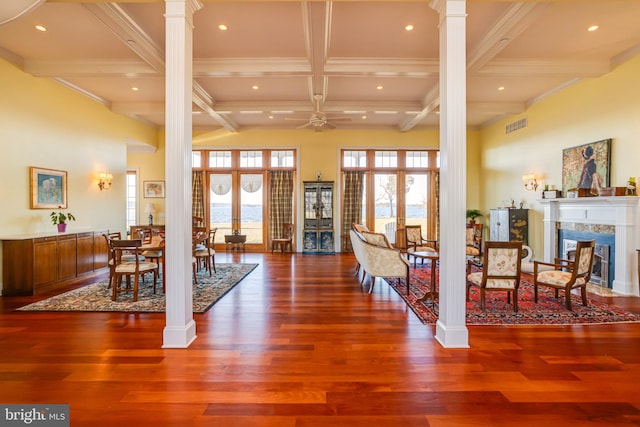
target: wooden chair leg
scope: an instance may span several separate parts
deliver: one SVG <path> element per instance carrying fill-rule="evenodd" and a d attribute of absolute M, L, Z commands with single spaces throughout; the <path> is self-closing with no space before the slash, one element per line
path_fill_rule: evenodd
<path fill-rule="evenodd" d="M 565 291 L 565 297 L 566 305 L 568 310 L 572 310 L 571 301 L 571 290 L 570 288 L 566 288 Z"/>

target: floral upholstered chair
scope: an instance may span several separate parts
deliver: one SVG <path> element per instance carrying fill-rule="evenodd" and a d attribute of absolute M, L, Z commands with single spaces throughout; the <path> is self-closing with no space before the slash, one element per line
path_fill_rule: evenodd
<path fill-rule="evenodd" d="M 474 258 L 479 259 L 482 252 L 482 244 L 483 224 L 479 224 L 466 224 L 466 256 L 470 258 Z"/>
<path fill-rule="evenodd" d="M 424 239 L 422 235 L 421 225 L 405 225 L 406 249 L 407 258 L 409 261 L 415 252 L 438 252 L 437 241 Z"/>
<path fill-rule="evenodd" d="M 487 241 L 484 250 L 483 263 L 479 264 L 473 261 L 468 261 L 467 272 L 467 300 L 469 300 L 469 290 L 471 286 L 479 287 L 480 293 L 480 298 L 481 310 L 485 311 L 486 291 L 498 291 L 507 292 L 507 301 L 510 303 L 511 294 L 513 293 L 513 303 L 514 311 L 518 312 L 518 290 L 520 283 L 521 264 L 520 259 L 522 248 L 522 242 L 515 241 L 511 242 L 497 242 Z M 474 265 L 482 267 L 482 271 L 478 272 L 472 272 L 470 268 Z"/>
<path fill-rule="evenodd" d="M 586 295 L 586 286 L 590 279 L 592 269 L 595 246 L 595 240 L 588 241 L 578 241 L 576 247 L 575 256 L 575 260 L 568 260 L 556 258 L 554 264 L 534 261 L 534 301 L 538 302 L 538 286 L 545 286 L 553 288 L 555 292 L 555 296 L 557 299 L 560 288 L 564 290 L 567 309 L 571 310 L 571 290 L 575 288 L 580 288 L 581 292 L 582 302 L 584 306 L 588 306 Z M 554 268 L 555 269 L 542 271 L 545 266 Z"/>

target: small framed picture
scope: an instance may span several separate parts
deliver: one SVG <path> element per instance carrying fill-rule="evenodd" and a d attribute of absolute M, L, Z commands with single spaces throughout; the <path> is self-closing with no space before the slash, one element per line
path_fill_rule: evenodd
<path fill-rule="evenodd" d="M 36 167 L 30 167 L 30 205 L 31 209 L 65 209 L 68 207 L 67 196 L 67 172 L 63 171 Z"/>
<path fill-rule="evenodd" d="M 165 198 L 165 181 L 143 181 L 143 192 L 145 198 Z"/>

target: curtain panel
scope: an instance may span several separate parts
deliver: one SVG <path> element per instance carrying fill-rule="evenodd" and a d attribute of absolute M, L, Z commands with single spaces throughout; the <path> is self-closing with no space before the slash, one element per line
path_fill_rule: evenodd
<path fill-rule="evenodd" d="M 289 170 L 277 170 L 275 171 L 270 171 L 271 176 L 270 191 L 270 209 L 269 232 L 269 240 L 276 238 L 282 237 L 283 224 L 288 223 L 293 223 L 293 176 L 294 172 Z"/>
<path fill-rule="evenodd" d="M 205 214 L 204 205 L 203 180 L 204 171 L 192 171 L 192 216 L 198 217 L 204 219 Z M 205 225 L 207 222 L 205 218 Z"/>
<path fill-rule="evenodd" d="M 344 171 L 344 189 L 342 235 L 348 236 L 353 223 L 362 223 L 362 215 L 363 193 L 365 171 Z M 346 246 L 344 249 L 350 252 L 352 251 L 351 242 L 345 237 Z"/>

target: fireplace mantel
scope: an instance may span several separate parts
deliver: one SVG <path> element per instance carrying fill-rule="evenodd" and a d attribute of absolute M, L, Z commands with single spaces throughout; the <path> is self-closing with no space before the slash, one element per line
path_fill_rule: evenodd
<path fill-rule="evenodd" d="M 636 268 L 636 251 L 638 239 L 638 206 L 640 198 L 636 196 L 619 196 L 617 197 L 591 197 L 544 199 L 540 200 L 544 213 L 544 260 L 551 263 L 557 255 L 558 241 L 558 228 L 561 223 L 566 223 L 602 225 L 615 225 L 615 276 L 613 282 L 613 291 L 624 294 L 640 296 Z"/>

